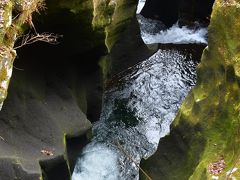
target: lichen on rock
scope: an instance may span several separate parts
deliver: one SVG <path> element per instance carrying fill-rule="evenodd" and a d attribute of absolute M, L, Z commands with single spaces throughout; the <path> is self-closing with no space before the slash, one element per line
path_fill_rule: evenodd
<path fill-rule="evenodd" d="M 1 110 L 3 103 L 7 95 L 8 87 L 10 80 L 10 79 L 12 75 L 13 64 L 13 60 L 15 57 L 15 51 L 9 52 L 9 49 L 3 46 L 1 47 L 0 48 L 0 110 Z"/>

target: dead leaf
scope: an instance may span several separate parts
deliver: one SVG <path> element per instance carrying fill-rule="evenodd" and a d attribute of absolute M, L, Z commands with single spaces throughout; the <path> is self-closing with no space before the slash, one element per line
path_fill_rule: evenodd
<path fill-rule="evenodd" d="M 53 151 L 44 149 L 43 150 L 42 148 L 41 153 L 48 156 L 53 156 L 54 155 Z"/>

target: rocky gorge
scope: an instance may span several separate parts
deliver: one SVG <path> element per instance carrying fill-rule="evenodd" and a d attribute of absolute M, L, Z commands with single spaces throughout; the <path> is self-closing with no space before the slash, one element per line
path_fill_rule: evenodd
<path fill-rule="evenodd" d="M 240 105 L 239 72 L 240 2 L 236 0 L 211 0 L 207 1 L 189 0 L 173 1 L 147 0 L 141 12 L 142 20 L 136 13 L 138 0 L 68 0 L 0 0 L 0 99 L 2 106 L 0 113 L 0 180 L 26 179 L 63 180 L 71 179 L 72 173 L 75 180 L 100 179 L 157 179 L 221 179 L 240 178 L 239 170 L 240 162 L 240 134 L 239 109 Z M 149 40 L 149 33 L 144 39 L 141 21 L 148 21 L 143 18 L 149 18 L 163 31 Z M 176 30 L 185 28 L 189 29 L 187 39 L 176 41 L 162 40 Z M 203 35 L 208 25 L 208 35 L 200 40 L 195 38 Z M 87 156 L 89 149 L 96 150 L 96 154 Z M 156 25 L 143 28 L 153 31 Z M 31 44 L 31 39 L 36 37 L 38 42 Z M 143 170 L 138 175 L 140 165 Z M 119 144 L 121 150 L 113 144 Z M 105 165 L 113 169 L 104 169 Z M 152 39 L 159 39 L 152 44 Z M 96 168 L 100 170 L 91 174 Z M 100 167 L 93 164 L 100 163 Z M 180 39 L 174 36 L 173 40 Z M 173 26 L 178 20 L 178 25 Z"/>

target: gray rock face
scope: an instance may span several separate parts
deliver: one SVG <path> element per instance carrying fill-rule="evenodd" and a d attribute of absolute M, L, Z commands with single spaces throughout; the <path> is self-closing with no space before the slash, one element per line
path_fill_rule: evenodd
<path fill-rule="evenodd" d="M 73 92 L 63 81 L 64 80 L 53 76 L 42 73 L 35 69 L 35 72 L 26 68 L 24 71 L 16 71 L 13 75 L 12 83 L 9 90 L 9 94 L 4 106 L 0 114 L 0 133 L 1 137 L 0 144 L 0 164 L 1 168 L 0 173 L 1 180 L 8 180 L 16 178 L 29 179 L 33 180 L 39 178 L 41 174 L 41 168 L 54 178 L 61 179 L 63 177 L 69 177 L 67 161 L 63 156 L 65 153 L 66 147 L 64 143 L 64 135 L 68 135 L 68 137 L 74 137 L 83 135 L 91 126 L 91 124 L 79 107 L 75 99 Z M 58 174 L 52 175 L 54 171 L 45 169 L 51 169 L 51 166 L 61 167 Z M 46 168 L 46 163 L 51 165 Z M 39 165 L 39 160 L 41 160 L 41 167 Z"/>
<path fill-rule="evenodd" d="M 118 51 L 118 47 L 114 44 L 122 37 L 135 14 L 137 0 L 113 1 L 104 2 L 96 0 L 92 1 L 84 1 L 46 0 L 47 12 L 33 18 L 34 25 L 38 32 L 49 32 L 64 35 L 59 44 L 55 46 L 38 43 L 37 45 L 33 45 L 17 50 L 17 60 L 14 65 L 15 66 L 8 93 L 8 97 L 0 114 L 0 180 L 22 179 L 37 180 L 41 177 L 48 180 L 65 180 L 70 179 L 70 174 L 75 163 L 76 157 L 88 140 L 86 133 L 91 127 L 91 122 L 98 120 L 101 109 L 104 77 L 103 72 L 106 68 L 103 64 L 100 68 L 99 63 L 103 56 L 111 54 L 114 45 L 115 52 L 124 51 L 124 42 L 119 43 L 121 47 Z M 117 66 L 124 69 L 130 65 L 119 61 L 117 62 L 109 58 L 110 63 L 113 67 Z M 148 52 L 142 41 L 138 41 L 138 45 L 144 49 L 143 54 Z M 7 40 L 13 45 L 15 40 Z M 134 46 L 136 40 L 130 45 Z M 135 57 L 134 62 L 139 60 Z M 4 43 L 0 41 L 0 46 Z M 11 8 L 8 12 L 12 12 Z M 2 48 L 0 52 L 2 56 Z"/>

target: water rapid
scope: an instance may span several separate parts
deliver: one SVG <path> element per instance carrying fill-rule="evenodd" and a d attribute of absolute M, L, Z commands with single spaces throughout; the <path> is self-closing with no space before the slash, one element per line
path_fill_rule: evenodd
<path fill-rule="evenodd" d="M 168 44 L 161 47 L 154 55 L 142 62 L 130 68 L 113 79 L 110 88 L 105 92 L 102 112 L 100 120 L 93 125 L 93 140 L 83 149 L 75 167 L 72 177 L 73 180 L 135 180 L 139 179 L 139 165 L 142 158 L 147 158 L 153 154 L 157 149 L 158 143 L 160 138 L 168 134 L 170 130 L 170 125 L 174 119 L 179 108 L 182 102 L 196 82 L 196 68 L 198 59 L 193 55 L 198 49 L 186 51 L 187 47 L 181 44 L 189 44 L 206 43 L 207 29 L 199 27 L 191 30 L 186 27 L 179 27 L 176 23 L 168 30 L 160 21 L 150 20 L 138 15 L 138 19 L 140 26 L 143 40 L 148 44 L 153 43 L 157 43 Z M 139 5 L 139 12 L 144 2 L 142 0 Z"/>
<path fill-rule="evenodd" d="M 137 166 L 142 158 L 147 158 L 156 151 L 159 139 L 169 133 L 169 129 L 170 125 L 173 120 L 180 105 L 196 81 L 196 74 L 195 70 L 197 62 L 190 55 L 177 50 L 172 49 L 160 50 L 151 57 L 145 61 L 133 67 L 126 73 L 117 77 L 117 84 L 105 93 L 103 111 L 100 119 L 93 127 L 93 141 L 85 147 L 77 163 L 73 176 L 73 180 L 108 180 L 127 179 L 131 180 L 138 179 L 138 168 Z"/>
<path fill-rule="evenodd" d="M 180 26 L 178 22 L 177 22 L 171 27 L 167 29 L 165 25 L 160 21 L 144 18 L 142 15 L 138 14 L 137 17 L 140 26 L 142 39 L 146 44 L 159 43 L 166 44 L 170 43 L 175 44 L 199 44 L 197 43 L 207 44 L 207 27 L 203 27 L 197 22 L 191 27 L 184 26 Z"/>

